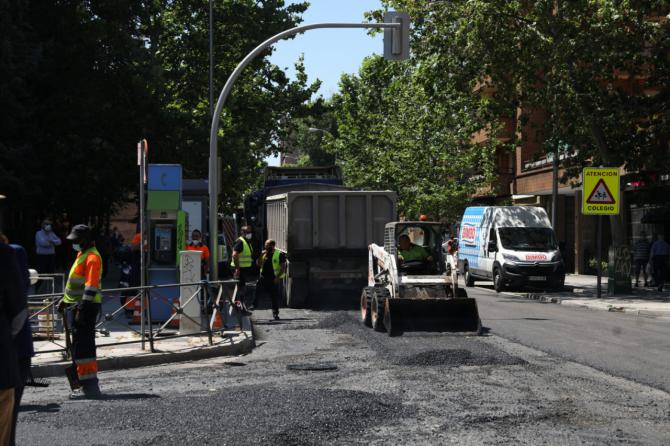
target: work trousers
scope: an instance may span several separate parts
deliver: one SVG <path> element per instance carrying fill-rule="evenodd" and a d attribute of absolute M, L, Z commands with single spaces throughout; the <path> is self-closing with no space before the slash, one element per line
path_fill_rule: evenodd
<path fill-rule="evenodd" d="M 261 277 L 258 282 L 256 288 L 256 292 L 254 300 L 254 306 L 258 304 L 259 297 L 265 294 L 269 294 L 271 298 L 273 315 L 277 315 L 279 312 L 280 288 L 280 284 L 275 284 L 273 279 L 269 279 L 264 277 Z"/>
<path fill-rule="evenodd" d="M 639 281 L 640 272 L 642 272 L 645 284 L 646 285 L 648 281 L 646 267 L 648 263 L 648 259 L 634 259 L 634 268 L 635 280 L 637 284 Z"/>
<path fill-rule="evenodd" d="M 101 309 L 101 304 L 97 303 L 89 303 L 82 306 L 80 305 L 72 307 L 71 315 L 72 339 L 72 355 L 76 366 L 80 382 L 85 389 L 88 386 L 96 386 L 98 381 L 97 376 L 96 346 L 95 341 L 95 327 L 98 315 Z"/>
<path fill-rule="evenodd" d="M 254 275 L 253 268 L 249 267 L 250 268 L 240 268 L 240 272 L 238 286 L 238 290 L 237 294 L 236 299 L 246 305 L 247 294 L 248 292 L 248 288 L 246 285 L 248 281 L 254 281 Z"/>
<path fill-rule="evenodd" d="M 663 289 L 665 280 L 668 261 L 669 257 L 667 256 L 661 256 L 657 255 L 652 257 L 652 262 L 654 274 L 654 278 L 655 284 L 660 292 Z"/>

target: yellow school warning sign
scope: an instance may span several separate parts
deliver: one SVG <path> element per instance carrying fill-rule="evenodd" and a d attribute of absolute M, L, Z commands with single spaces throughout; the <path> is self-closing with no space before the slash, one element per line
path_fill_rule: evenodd
<path fill-rule="evenodd" d="M 620 191 L 619 168 L 584 168 L 582 177 L 583 183 L 583 190 L 582 213 L 586 215 L 619 215 Z"/>

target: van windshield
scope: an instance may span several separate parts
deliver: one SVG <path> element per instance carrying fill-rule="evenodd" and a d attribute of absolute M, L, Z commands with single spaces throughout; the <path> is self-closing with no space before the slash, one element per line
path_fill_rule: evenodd
<path fill-rule="evenodd" d="M 501 245 L 506 249 L 524 251 L 547 251 L 557 249 L 557 246 L 552 228 L 533 228 L 521 227 L 519 228 L 498 228 Z"/>

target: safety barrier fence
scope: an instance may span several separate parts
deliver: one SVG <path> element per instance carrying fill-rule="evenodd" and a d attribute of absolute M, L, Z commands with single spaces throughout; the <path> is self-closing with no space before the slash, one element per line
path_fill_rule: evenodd
<path fill-rule="evenodd" d="M 166 284 L 107 289 L 102 290 L 103 298 L 102 310 L 96 325 L 96 332 L 105 337 L 110 337 L 110 327 L 113 325 L 138 334 L 139 339 L 97 343 L 98 348 L 110 347 L 128 344 L 141 344 L 141 349 L 145 351 L 145 345 L 148 341 L 151 351 L 155 352 L 154 343 L 158 341 L 195 336 L 207 336 L 209 345 L 213 345 L 213 334 L 218 331 L 223 332 L 225 315 L 234 316 L 237 328 L 243 331 L 243 320 L 241 311 L 234 304 L 237 295 L 238 281 L 234 280 L 208 281 L 204 280 L 199 282 Z M 64 338 L 63 315 L 58 312 L 57 307 L 64 293 L 53 293 L 30 295 L 28 299 L 31 310 L 30 319 L 34 337 L 39 340 L 46 340 L 59 348 L 45 350 L 39 349 L 36 354 L 63 352 L 67 354 Z M 171 315 L 160 322 L 152 321 L 152 306 L 159 304 L 169 308 Z M 186 333 L 167 332 L 167 328 L 174 328 L 186 321 L 190 322 L 190 327 Z M 111 299 L 120 299 L 120 305 L 110 308 Z M 193 315 L 192 309 L 196 302 L 199 317 Z M 175 287 L 180 290 L 178 297 L 165 295 L 174 293 Z M 186 307 L 191 307 L 191 315 L 184 311 Z M 139 324 L 139 330 L 133 327 Z M 182 290 L 188 286 L 192 289 Z"/>

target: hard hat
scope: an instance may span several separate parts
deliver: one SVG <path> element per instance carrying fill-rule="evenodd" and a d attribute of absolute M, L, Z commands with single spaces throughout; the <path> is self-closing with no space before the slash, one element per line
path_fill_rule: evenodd
<path fill-rule="evenodd" d="M 424 214 L 421 214 L 419 218 L 420 221 L 428 221 L 428 216 Z"/>
<path fill-rule="evenodd" d="M 82 224 L 78 224 L 73 227 L 71 232 L 66 238 L 69 240 L 81 243 L 82 242 L 90 241 L 91 237 L 91 231 L 88 225 Z"/>

